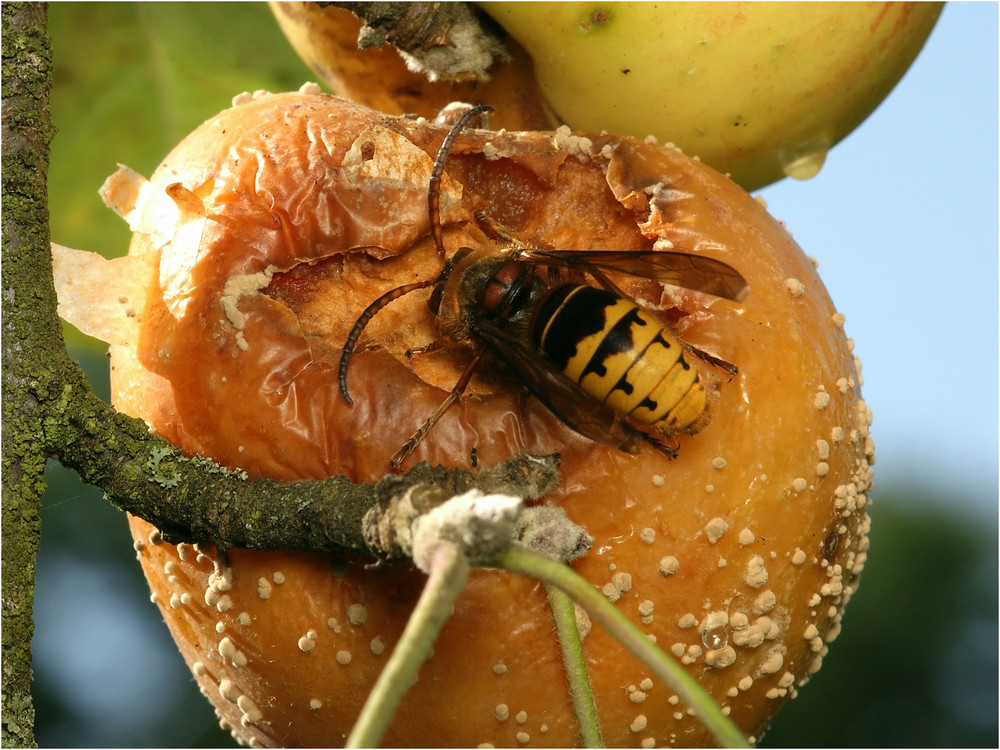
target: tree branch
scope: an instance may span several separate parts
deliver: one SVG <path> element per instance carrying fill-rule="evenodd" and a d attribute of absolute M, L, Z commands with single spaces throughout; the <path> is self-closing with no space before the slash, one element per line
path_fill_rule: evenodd
<path fill-rule="evenodd" d="M 386 505 L 415 486 L 425 487 L 430 507 L 473 488 L 534 499 L 553 489 L 558 478 L 558 456 L 538 457 L 523 452 L 494 468 L 475 472 L 419 464 L 402 476 L 391 475 L 376 484 L 355 484 L 341 475 L 318 481 L 281 482 L 267 479 L 248 481 L 245 472 L 228 470 L 203 457 L 186 458 L 174 445 L 150 433 L 143 422 L 116 412 L 81 385 L 72 388 L 64 414 L 53 420 L 55 435 L 48 439 L 63 464 L 78 471 L 85 482 L 101 487 L 115 507 L 148 520 L 171 542 L 211 542 L 222 549 L 241 548 L 319 552 L 345 552 L 390 559 L 396 556 L 392 551 L 366 541 L 362 522 L 368 510 Z"/>
<path fill-rule="evenodd" d="M 2 235 L 3 261 L 0 265 L 2 335 L 2 533 L 2 745 L 7 746 L 34 746 L 34 710 L 30 692 L 35 562 L 39 544 L 45 458 L 39 444 L 45 412 L 40 403 L 26 392 L 29 381 L 47 379 L 58 365 L 46 353 L 63 346 L 59 323 L 49 312 L 55 309 L 55 294 L 46 262 L 34 265 L 38 258 L 48 258 L 47 170 L 52 129 L 47 100 L 51 86 L 51 58 L 45 23 L 45 5 L 31 3 L 3 4 L 2 9 L 2 156 Z M 35 277 L 48 273 L 50 282 L 25 287 L 15 282 L 29 274 Z M 23 343 L 27 336 L 35 342 L 31 347 Z"/>

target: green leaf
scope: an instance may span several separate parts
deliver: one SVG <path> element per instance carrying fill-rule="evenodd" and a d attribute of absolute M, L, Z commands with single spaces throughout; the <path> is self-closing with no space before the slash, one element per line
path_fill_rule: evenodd
<path fill-rule="evenodd" d="M 54 84 L 51 101 L 52 116 L 58 132 L 52 146 L 49 185 L 52 237 L 54 242 L 115 257 L 126 254 L 131 236 L 127 224 L 102 203 L 97 190 L 121 162 L 147 176 L 190 131 L 229 105 L 236 94 L 261 89 L 276 91 L 297 89 L 303 82 L 316 79 L 292 50 L 265 3 L 53 3 L 48 11 L 54 58 Z M 104 346 L 72 330 L 67 332 L 71 348 Z"/>
<path fill-rule="evenodd" d="M 289 90 L 315 78 L 293 52 L 265 4 L 219 3 L 69 3 L 50 6 L 50 26 L 54 53 L 55 83 L 52 98 L 53 119 L 59 131 L 52 149 L 50 181 L 53 239 L 59 243 L 112 256 L 125 254 L 130 236 L 126 225 L 102 204 L 97 192 L 104 180 L 123 162 L 147 176 L 183 137 L 205 120 L 229 106 L 233 95 L 258 89 Z"/>

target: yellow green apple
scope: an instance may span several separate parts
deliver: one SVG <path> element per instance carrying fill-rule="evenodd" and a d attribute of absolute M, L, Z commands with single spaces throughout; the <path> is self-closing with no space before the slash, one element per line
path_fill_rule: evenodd
<path fill-rule="evenodd" d="M 798 2 L 546 3 L 497 2 L 480 5 L 530 54 L 541 89 L 557 116 L 575 129 L 610 132 L 669 141 L 731 176 L 749 190 L 788 176 L 807 179 L 819 170 L 829 149 L 859 125 L 895 86 L 923 46 L 941 10 L 942 3 L 802 3 Z"/>

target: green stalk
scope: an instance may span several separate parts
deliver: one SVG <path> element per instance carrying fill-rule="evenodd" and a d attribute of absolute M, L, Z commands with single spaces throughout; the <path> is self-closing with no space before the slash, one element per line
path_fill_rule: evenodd
<path fill-rule="evenodd" d="M 556 626 L 563 658 L 564 669 L 569 685 L 570 693 L 578 723 L 582 747 L 603 748 L 604 744 L 595 701 L 590 682 L 576 618 L 574 601 L 565 593 L 554 585 L 547 585 L 546 590 Z"/>
<path fill-rule="evenodd" d="M 346 747 L 374 747 L 379 744 L 403 697 L 416 681 L 421 666 L 429 657 L 435 642 L 469 576 L 470 567 L 464 555 L 454 544 L 441 544 L 433 554 L 427 582 L 397 646 L 367 700 L 347 740 Z"/>
<path fill-rule="evenodd" d="M 747 740 L 739 730 L 722 712 L 708 693 L 681 666 L 653 644 L 640 629 L 629 620 L 587 581 L 575 573 L 568 566 L 514 544 L 494 563 L 499 567 L 528 576 L 560 589 L 589 613 L 594 620 L 604 628 L 675 692 L 695 713 L 723 747 L 749 747 Z"/>

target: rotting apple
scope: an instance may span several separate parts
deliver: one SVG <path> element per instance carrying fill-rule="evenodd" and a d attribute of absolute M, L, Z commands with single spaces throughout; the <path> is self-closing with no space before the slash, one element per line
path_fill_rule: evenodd
<path fill-rule="evenodd" d="M 696 435 L 682 436 L 675 461 L 650 448 L 631 455 L 582 439 L 501 370 L 484 373 L 418 447 L 414 459 L 453 465 L 493 464 L 522 450 L 562 453 L 562 485 L 549 497 L 597 540 L 593 549 L 573 566 L 695 676 L 748 736 L 757 738 L 779 706 L 819 668 L 866 559 L 872 444 L 852 345 L 812 263 L 764 207 L 728 179 L 675 149 L 620 136 L 468 130 L 456 140 L 441 188 L 446 248 L 491 246 L 474 213 L 484 210 L 530 245 L 611 251 L 669 249 L 729 262 L 747 279 L 751 293 L 739 304 L 642 278 L 613 277 L 624 292 L 658 314 L 688 344 L 740 367 L 736 376 L 694 359 L 710 389 L 712 421 Z M 337 361 L 350 328 L 364 307 L 388 289 L 439 274 L 441 264 L 428 230 L 427 195 L 432 159 L 448 129 L 426 121 L 386 116 L 341 99 L 305 92 L 244 98 L 190 134 L 147 181 L 125 170 L 107 183 L 105 197 L 134 227 L 130 256 L 114 261 L 59 251 L 55 270 L 65 316 L 111 342 L 113 402 L 183 449 L 256 476 L 296 479 L 344 474 L 359 482 L 381 478 L 391 455 L 450 390 L 470 359 L 466 348 L 448 346 L 419 293 L 398 299 L 373 318 L 351 366 L 352 407 L 337 389 Z M 136 550 L 160 610 L 197 681 L 235 736 L 251 745 L 333 745 L 342 742 L 403 627 L 424 577 L 405 564 L 374 570 L 351 558 L 167 544 L 149 523 L 132 518 Z M 545 596 L 534 582 L 497 571 L 478 571 L 473 577 L 385 739 L 391 745 L 573 745 L 578 739 Z M 583 640 L 607 744 L 711 744 L 704 729 L 671 692 L 597 627 Z M 74 270 L 91 264 L 105 272 L 96 285 Z M 416 356 L 412 349 L 433 342 L 441 346 Z"/>

